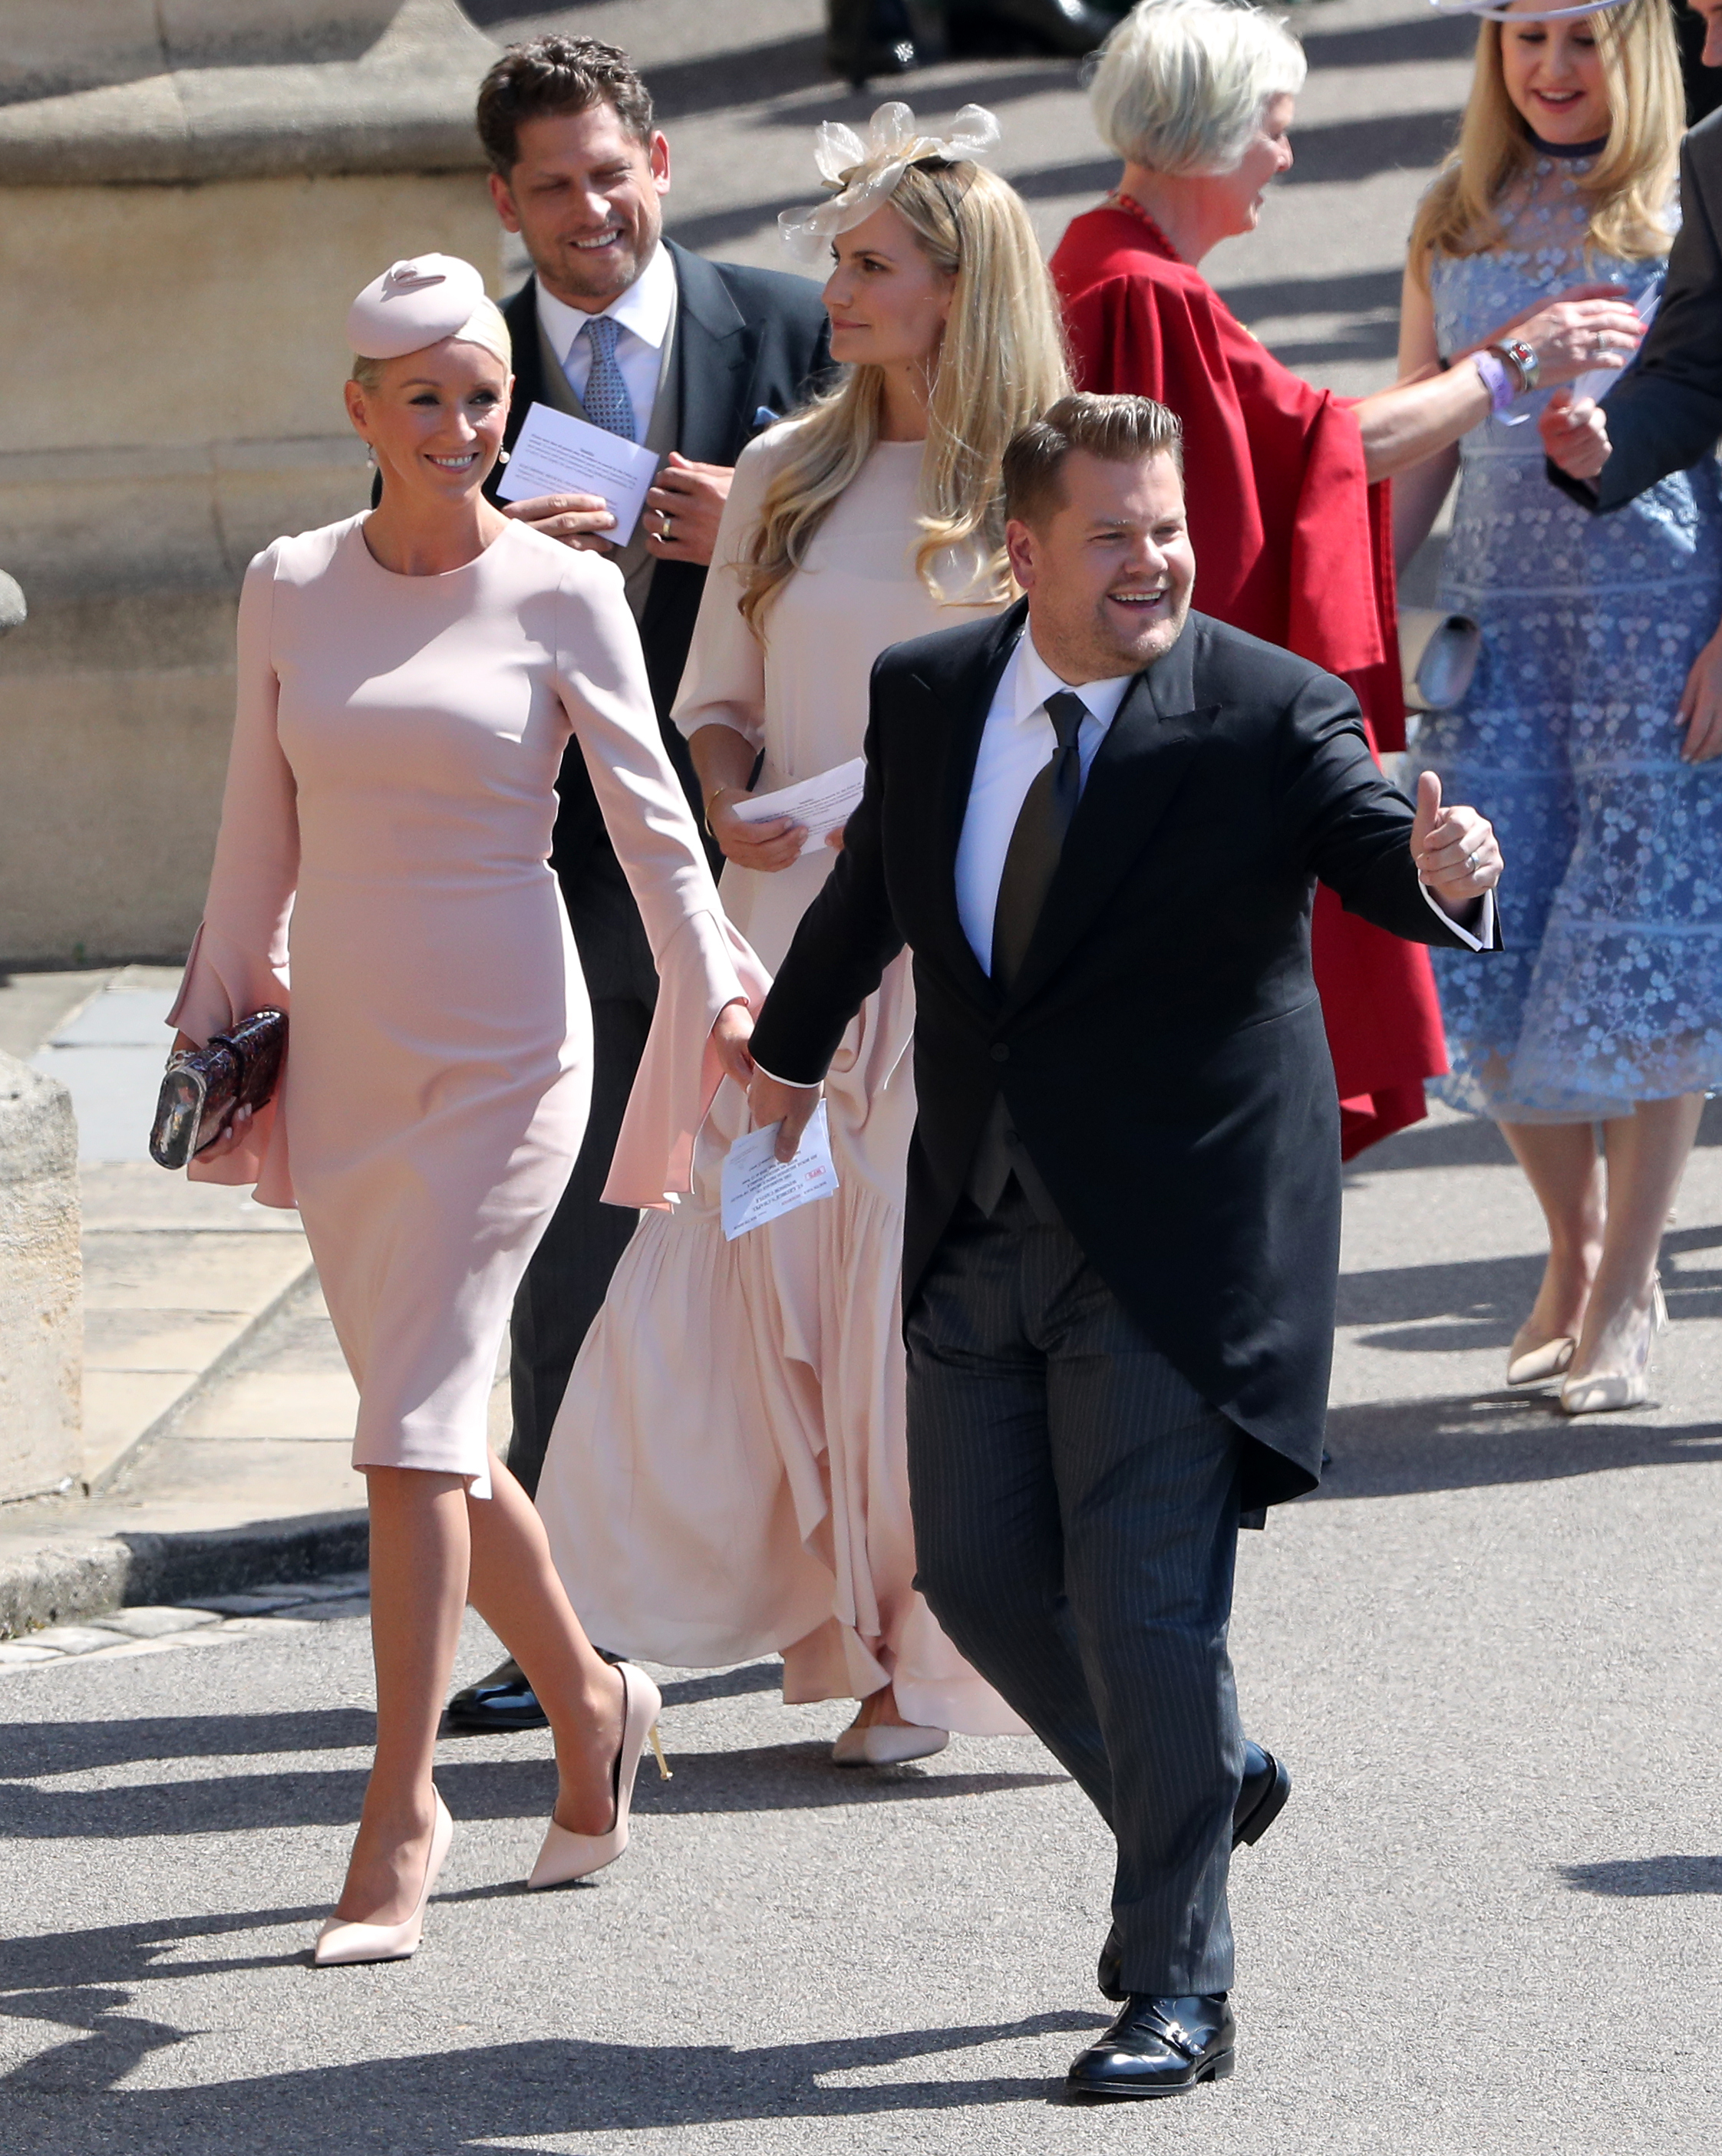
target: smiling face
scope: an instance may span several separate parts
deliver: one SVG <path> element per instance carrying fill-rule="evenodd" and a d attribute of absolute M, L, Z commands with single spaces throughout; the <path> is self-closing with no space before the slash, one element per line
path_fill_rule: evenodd
<path fill-rule="evenodd" d="M 450 339 L 382 363 L 377 388 L 368 388 L 352 380 L 346 386 L 347 406 L 354 427 L 373 448 L 388 496 L 401 506 L 447 507 L 475 494 L 493 466 L 501 447 L 511 379 L 501 361 L 483 346 Z"/>
<path fill-rule="evenodd" d="M 1231 236 L 1253 230 L 1259 221 L 1265 188 L 1293 167 L 1293 157 L 1288 136 L 1296 102 L 1290 94 L 1278 94 L 1268 99 L 1241 161 L 1233 170 L 1205 181 L 1220 213 L 1216 221 L 1222 228 L 1222 236 Z"/>
<path fill-rule="evenodd" d="M 1182 480 L 1171 456 L 1163 454 L 1131 462 L 1115 462 L 1072 449 L 1059 469 L 1061 501 L 1035 525 L 1014 519 L 1006 528 L 1012 569 L 1027 595 L 1036 647 L 1061 678 L 1075 684 L 1138 672 L 1170 649 L 1182 629 L 1190 608 L 1195 567 L 1186 522 Z"/>
<path fill-rule="evenodd" d="M 908 222 L 887 201 L 861 223 L 836 235 L 832 246 L 835 264 L 821 295 L 831 321 L 831 357 L 839 363 L 894 367 L 928 365 L 939 349 L 952 305 L 956 280 L 931 262 Z"/>
<path fill-rule="evenodd" d="M 661 132 L 644 143 L 625 127 L 612 105 L 600 103 L 576 114 L 531 117 L 518 126 L 517 161 L 506 179 L 491 174 L 490 189 L 505 228 L 522 235 L 539 279 L 553 296 L 583 311 L 598 313 L 635 283 L 660 241 L 662 227 L 661 202 L 670 186 L 669 146 Z"/>
<path fill-rule="evenodd" d="M 1606 79 L 1590 17 L 1560 21 L 1508 20 L 1500 25 L 1500 49 L 1504 85 L 1510 101 L 1533 133 L 1547 141 L 1572 145 L 1601 140 L 1610 132 L 1611 116 Z M 1547 0 L 1514 0 L 1514 14 L 1545 4 Z"/>

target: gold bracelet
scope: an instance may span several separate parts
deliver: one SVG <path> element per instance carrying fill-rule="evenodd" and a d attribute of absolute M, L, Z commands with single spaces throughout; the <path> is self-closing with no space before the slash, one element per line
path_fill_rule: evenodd
<path fill-rule="evenodd" d="M 710 789 L 705 798 L 702 819 L 707 834 L 715 839 L 716 835 L 710 823 L 710 813 L 712 803 L 719 794 L 727 790 L 727 783 L 721 783 Z"/>

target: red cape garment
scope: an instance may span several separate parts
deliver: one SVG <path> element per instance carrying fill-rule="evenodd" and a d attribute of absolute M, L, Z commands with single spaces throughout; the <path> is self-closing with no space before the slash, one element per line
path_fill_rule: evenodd
<path fill-rule="evenodd" d="M 1144 394 L 1168 404 L 1183 420 L 1190 528 L 1197 565 L 1196 605 L 1207 614 L 1298 654 L 1344 679 L 1358 697 L 1375 752 L 1405 747 L 1387 486 L 1367 484 L 1360 426 L 1349 407 L 1283 367 L 1238 323 L 1198 271 L 1161 252 L 1157 232 L 1142 218 L 1108 205 L 1076 218 L 1052 258 L 1080 386 L 1096 392 Z M 1341 1101 L 1344 1158 L 1425 1116 L 1422 1081 L 1448 1067 L 1428 952 L 1347 913 L 1329 889 L 1318 886 L 1313 927 L 1313 965 Z"/>

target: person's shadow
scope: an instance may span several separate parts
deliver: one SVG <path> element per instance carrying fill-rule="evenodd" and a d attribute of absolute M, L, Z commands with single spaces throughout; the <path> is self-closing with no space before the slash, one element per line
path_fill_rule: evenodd
<path fill-rule="evenodd" d="M 676 2041 L 673 2000 L 666 2000 L 664 2041 L 625 2045 L 576 2037 L 461 2047 L 175 2087 L 152 2087 L 135 2070 L 192 2034 L 132 2011 L 130 1985 L 306 1962 L 302 1943 L 286 1953 L 178 1958 L 191 1939 L 310 1923 L 323 1912 L 306 1907 L 177 1918 L 6 1943 L 7 1984 L 0 2011 L 82 2030 L 0 2078 L 0 2118 L 10 2112 L 33 2156 L 86 2156 L 95 2147 L 141 2152 L 243 2148 L 245 2156 L 306 2156 L 308 2151 L 374 2148 L 408 2156 L 451 2156 L 565 2136 L 756 2121 L 866 2116 L 1048 2100 L 1058 2085 L 1044 2074 L 992 2073 L 895 2078 L 891 2070 L 1015 2041 L 1065 2033 L 1079 2041 L 1102 2025 L 1099 2014 L 1057 2011 L 1009 2021 L 750 2046 Z M 411 1983 L 410 1964 L 369 1973 L 373 1981 Z M 450 1899 L 475 1899 L 519 1890 L 483 1887 Z"/>

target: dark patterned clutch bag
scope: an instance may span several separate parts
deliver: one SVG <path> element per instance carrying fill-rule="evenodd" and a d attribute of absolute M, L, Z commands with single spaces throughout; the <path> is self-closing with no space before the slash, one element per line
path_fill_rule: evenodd
<path fill-rule="evenodd" d="M 257 1012 L 212 1038 L 205 1048 L 174 1054 L 164 1075 L 149 1149 L 153 1160 L 166 1168 L 177 1169 L 217 1139 L 239 1107 L 259 1110 L 274 1096 L 286 1047 L 288 1021 L 284 1012 L 268 1009 Z"/>

